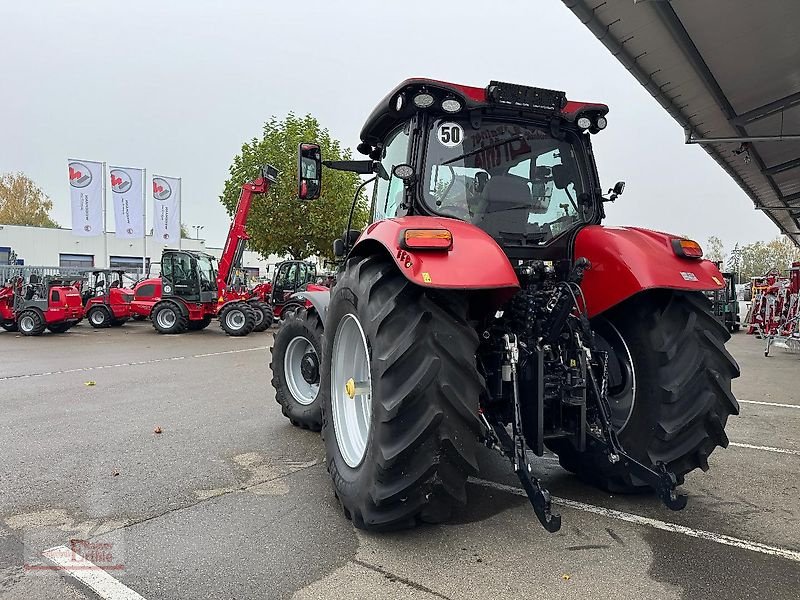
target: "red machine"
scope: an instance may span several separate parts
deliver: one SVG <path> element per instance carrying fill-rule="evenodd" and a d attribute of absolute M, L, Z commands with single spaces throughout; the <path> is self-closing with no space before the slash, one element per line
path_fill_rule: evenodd
<path fill-rule="evenodd" d="M 221 328 L 228 334 L 234 336 L 244 336 L 255 330 L 263 330 L 270 326 L 274 318 L 268 304 L 253 296 L 243 283 L 235 280 L 236 271 L 241 268 L 241 260 L 248 238 L 245 225 L 255 195 L 268 193 L 270 184 L 276 181 L 277 170 L 270 166 L 265 166 L 259 178 L 243 185 L 235 214 L 218 267 L 215 266 L 215 257 L 201 252 L 183 250 L 165 249 L 162 254 L 161 265 L 161 298 L 153 307 L 150 315 L 154 328 L 160 333 L 182 333 L 187 330 L 197 330 L 205 328 L 215 316 L 219 318 Z"/>
<path fill-rule="evenodd" d="M 292 311 L 302 307 L 308 308 L 312 306 L 309 301 L 295 294 L 297 292 L 314 291 L 327 292 L 329 288 L 315 283 L 317 276 L 316 266 L 310 262 L 295 260 L 290 260 L 278 264 L 275 270 L 269 296 L 275 317 L 282 320 Z"/>
<path fill-rule="evenodd" d="M 478 473 L 478 447 L 496 448 L 510 461 L 542 525 L 551 532 L 560 528 L 560 517 L 551 511 L 550 494 L 533 474 L 532 455 L 542 456 L 546 447 L 557 454 L 563 468 L 613 493 L 649 488 L 672 510 L 682 510 L 688 498 L 677 490 L 687 472 L 707 468 L 710 452 L 726 445 L 725 422 L 740 410 L 730 388 L 740 369 L 723 347 L 731 334 L 714 316 L 704 291 L 725 288 L 724 278 L 697 243 L 679 236 L 636 228 L 603 226 L 604 206 L 623 193 L 622 181 L 604 196 L 593 155 L 591 138 L 606 128 L 607 105 L 569 101 L 563 92 L 493 81 L 484 89 L 425 79 L 403 81 L 378 104 L 363 126 L 358 150 L 369 160 L 323 161 L 318 144 L 300 144 L 298 156 L 298 196 L 306 201 L 319 197 L 323 167 L 374 176 L 371 223 L 362 231 L 348 231 L 333 246 L 343 263 L 331 292 L 300 292 L 313 306 L 295 311 L 276 334 L 271 365 L 277 400 L 291 422 L 323 432 L 328 468 L 338 500 L 356 527 L 380 530 L 446 520 L 453 507 L 465 503 L 467 478 Z"/>
<path fill-rule="evenodd" d="M 134 297 L 134 290 L 125 287 L 125 270 L 97 269 L 86 274 L 88 279 L 84 286 L 82 297 L 86 317 L 92 327 L 97 328 L 105 328 L 113 326 L 120 326 L 132 317 L 131 303 Z"/>
<path fill-rule="evenodd" d="M 149 319 L 153 307 L 161 298 L 162 286 L 162 282 L 160 278 L 149 278 L 138 282 L 133 289 L 133 299 L 131 303 L 131 315 L 133 319 L 138 321 Z"/>
<path fill-rule="evenodd" d="M 84 315 L 79 289 L 73 282 L 54 276 L 41 276 L 31 273 L 25 277 L 20 275 L 12 278 L 0 289 L 0 326 L 7 331 L 17 331 L 26 336 L 39 336 L 47 329 L 55 333 L 63 333 L 79 322 Z"/>

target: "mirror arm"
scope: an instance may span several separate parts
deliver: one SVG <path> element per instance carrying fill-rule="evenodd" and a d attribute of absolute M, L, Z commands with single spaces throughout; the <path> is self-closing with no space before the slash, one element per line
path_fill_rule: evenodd
<path fill-rule="evenodd" d="M 370 175 L 376 172 L 376 166 L 377 162 L 372 160 L 360 160 L 356 161 L 350 160 L 344 161 L 322 161 L 323 165 L 334 170 L 347 171 L 363 175 Z"/>
<path fill-rule="evenodd" d="M 347 227 L 346 232 L 348 232 L 346 235 L 348 238 L 345 242 L 345 257 L 350 250 L 349 245 L 349 233 L 352 226 L 352 221 L 356 204 L 358 200 L 359 195 L 362 189 L 368 184 L 375 181 L 378 176 L 374 176 L 361 183 L 355 192 L 348 219 Z M 362 162 L 370 162 L 368 161 L 359 161 Z"/>

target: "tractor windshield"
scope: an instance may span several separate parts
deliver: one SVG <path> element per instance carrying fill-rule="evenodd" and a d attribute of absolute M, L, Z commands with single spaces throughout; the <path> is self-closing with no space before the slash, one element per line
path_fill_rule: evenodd
<path fill-rule="evenodd" d="M 578 201 L 581 194 L 590 191 L 583 165 L 579 138 L 570 132 L 564 140 L 553 139 L 548 129 L 533 124 L 486 120 L 476 129 L 465 119 L 445 119 L 434 120 L 429 131 L 422 186 L 424 202 L 435 213 L 471 222 L 504 243 L 545 244 L 562 233 L 593 218 L 593 208 Z"/>

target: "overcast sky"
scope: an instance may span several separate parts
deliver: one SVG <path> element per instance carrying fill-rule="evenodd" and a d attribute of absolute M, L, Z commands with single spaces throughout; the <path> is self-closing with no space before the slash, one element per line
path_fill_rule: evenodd
<path fill-rule="evenodd" d="M 66 158 L 97 160 L 183 178 L 183 221 L 187 226 L 204 225 L 208 245 L 222 246 L 230 220 L 218 200 L 232 160 L 243 142 L 260 133 L 262 123 L 272 115 L 312 113 L 346 145 L 355 148 L 363 121 L 378 101 L 404 77 L 424 76 L 483 87 L 492 79 L 563 90 L 570 99 L 604 102 L 610 106 L 608 129 L 593 138 L 603 187 L 625 179 L 627 191 L 614 205 L 607 205 L 608 224 L 639 225 L 705 239 L 718 234 L 727 246 L 776 237 L 778 230 L 699 146 L 684 146 L 682 130 L 559 0 L 434 1 L 226 0 L 1 0 L 0 13 L 0 172 L 21 171 L 33 178 L 54 201 L 53 217 L 64 226 L 70 225 Z"/>

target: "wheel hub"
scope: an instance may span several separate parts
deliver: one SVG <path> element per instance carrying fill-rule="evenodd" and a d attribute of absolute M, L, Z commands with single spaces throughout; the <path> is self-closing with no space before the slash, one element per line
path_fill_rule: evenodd
<path fill-rule="evenodd" d="M 304 354 L 301 360 L 301 373 L 304 380 L 310 384 L 318 384 L 320 379 L 319 372 L 319 365 L 316 351 L 315 353 L 313 350 Z"/>

